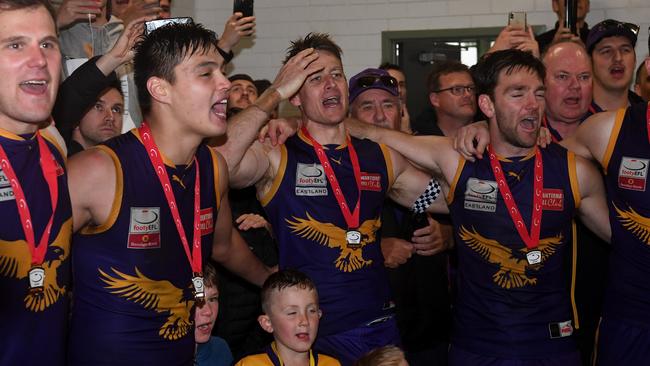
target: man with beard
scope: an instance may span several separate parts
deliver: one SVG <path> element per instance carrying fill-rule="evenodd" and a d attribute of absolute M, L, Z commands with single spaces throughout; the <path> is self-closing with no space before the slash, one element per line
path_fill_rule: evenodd
<path fill-rule="evenodd" d="M 349 124 L 354 135 L 369 138 L 392 146 L 419 165 L 434 171 L 440 171 L 451 187 L 447 199 L 455 230 L 455 241 L 459 257 L 458 296 L 454 310 L 454 326 L 449 357 L 451 365 L 491 364 L 496 365 L 580 365 L 580 355 L 572 338 L 572 309 L 566 272 L 562 265 L 573 237 L 572 220 L 576 212 L 584 222 L 602 238 L 609 239 L 609 227 L 602 183 L 596 170 L 592 165 L 555 144 L 543 150 L 535 146 L 544 109 L 544 66 L 532 54 L 516 50 L 505 50 L 492 53 L 482 59 L 473 70 L 474 81 L 477 85 L 479 106 L 488 119 L 491 143 L 488 158 L 473 162 L 464 160 L 453 148 L 452 141 L 410 136 L 358 123 Z"/>

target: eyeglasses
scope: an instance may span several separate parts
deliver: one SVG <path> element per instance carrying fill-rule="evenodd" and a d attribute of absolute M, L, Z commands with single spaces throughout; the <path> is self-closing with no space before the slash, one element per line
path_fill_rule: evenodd
<path fill-rule="evenodd" d="M 628 30 L 634 34 L 634 35 L 638 35 L 640 28 L 638 25 L 632 23 L 622 22 L 615 20 L 611 19 L 607 19 L 597 24 L 596 27 L 598 31 L 602 31 L 613 28 L 623 28 Z"/>
<path fill-rule="evenodd" d="M 396 79 L 391 76 L 385 75 L 367 75 L 369 76 L 364 76 L 357 79 L 356 82 L 357 87 L 363 88 L 367 88 L 376 84 L 380 83 L 385 86 L 391 88 L 398 88 Z"/>
<path fill-rule="evenodd" d="M 457 86 L 453 86 L 446 88 L 438 90 L 434 90 L 433 92 L 438 93 L 446 91 L 450 91 L 452 95 L 459 96 L 464 95 L 465 91 L 471 95 L 474 95 L 476 92 L 476 86 L 474 85 L 469 85 L 465 86 L 459 85 L 455 85 Z"/>

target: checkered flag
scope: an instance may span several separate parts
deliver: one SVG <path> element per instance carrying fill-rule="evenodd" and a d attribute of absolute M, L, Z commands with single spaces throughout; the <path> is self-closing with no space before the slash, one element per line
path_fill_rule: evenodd
<path fill-rule="evenodd" d="M 440 185 L 436 179 L 432 178 L 429 182 L 425 190 L 415 201 L 411 209 L 414 213 L 421 213 L 425 212 L 430 205 L 435 201 L 440 194 L 442 190 Z"/>

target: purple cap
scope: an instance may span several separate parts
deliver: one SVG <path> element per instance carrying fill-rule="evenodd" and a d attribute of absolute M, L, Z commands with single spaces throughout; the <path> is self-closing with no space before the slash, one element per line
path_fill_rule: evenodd
<path fill-rule="evenodd" d="M 379 89 L 384 90 L 395 96 L 399 96 L 397 80 L 391 76 L 386 70 L 373 68 L 368 68 L 353 76 L 349 82 L 349 102 L 351 103 L 363 92 L 370 89 Z"/>
<path fill-rule="evenodd" d="M 594 48 L 603 38 L 615 36 L 622 36 L 628 38 L 631 42 L 633 47 L 636 45 L 637 37 L 639 30 L 639 26 L 635 24 L 621 22 L 612 19 L 608 19 L 599 23 L 592 27 L 587 37 L 586 43 L 586 47 L 589 53 L 592 54 Z"/>

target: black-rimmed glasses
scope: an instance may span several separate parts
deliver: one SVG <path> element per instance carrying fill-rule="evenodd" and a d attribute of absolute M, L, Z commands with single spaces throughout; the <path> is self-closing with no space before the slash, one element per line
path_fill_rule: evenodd
<path fill-rule="evenodd" d="M 446 91 L 450 91 L 452 95 L 459 96 L 463 95 L 466 92 L 470 94 L 470 95 L 474 95 L 476 92 L 476 86 L 474 85 L 455 85 L 457 86 L 453 86 L 446 88 L 438 90 L 434 90 L 433 92 L 438 93 Z"/>

